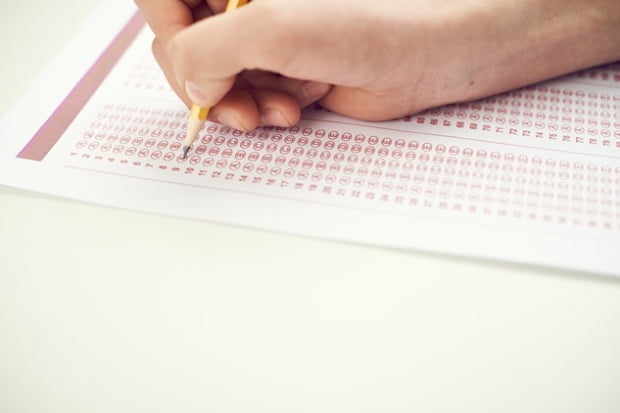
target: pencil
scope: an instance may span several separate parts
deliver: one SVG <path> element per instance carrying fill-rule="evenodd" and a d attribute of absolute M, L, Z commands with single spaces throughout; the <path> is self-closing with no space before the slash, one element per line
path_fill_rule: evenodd
<path fill-rule="evenodd" d="M 190 111 L 185 139 L 183 147 L 183 160 L 187 157 L 188 153 L 192 146 L 194 141 L 202 128 L 209 114 L 210 108 L 205 108 L 193 103 Z M 246 4 L 249 0 L 228 0 L 227 6 L 225 12 L 226 13 L 230 12 Z"/>

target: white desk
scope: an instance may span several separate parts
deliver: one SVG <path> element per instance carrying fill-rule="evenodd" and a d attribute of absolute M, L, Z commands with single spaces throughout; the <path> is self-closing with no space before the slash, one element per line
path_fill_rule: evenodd
<path fill-rule="evenodd" d="M 0 411 L 9 413 L 132 412 L 476 412 L 617 413 L 620 409 L 620 281 L 560 271 L 318 240 L 93 206 L 0 187 Z M 0 113 L 5 113 L 43 65 L 51 58 L 93 6 L 94 0 L 66 0 L 50 2 L 24 0 L 3 3 L 0 7 L 1 76 Z"/>

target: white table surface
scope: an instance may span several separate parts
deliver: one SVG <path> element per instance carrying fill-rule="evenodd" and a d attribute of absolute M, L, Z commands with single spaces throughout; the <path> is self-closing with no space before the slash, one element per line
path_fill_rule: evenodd
<path fill-rule="evenodd" d="M 213 223 L 187 220 L 101 207 L 0 187 L 0 412 L 270 412 L 577 412 L 616 413 L 620 411 L 620 280 L 563 271 L 304 238 Z M 0 4 L 1 86 L 0 113 L 5 113 L 97 2 L 93 0 L 58 0 L 51 2 L 20 0 Z"/>

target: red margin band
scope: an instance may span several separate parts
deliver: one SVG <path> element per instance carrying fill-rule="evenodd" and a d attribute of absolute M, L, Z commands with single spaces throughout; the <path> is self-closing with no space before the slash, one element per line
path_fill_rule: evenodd
<path fill-rule="evenodd" d="M 68 128 L 114 67 L 136 37 L 145 24 L 145 20 L 140 13 L 136 12 L 105 50 L 41 127 L 16 157 L 36 161 L 42 161 Z"/>

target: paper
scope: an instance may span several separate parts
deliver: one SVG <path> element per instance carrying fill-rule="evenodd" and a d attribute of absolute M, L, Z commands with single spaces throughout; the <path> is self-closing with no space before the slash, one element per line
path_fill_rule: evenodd
<path fill-rule="evenodd" d="M 3 120 L 1 134 L 0 183 L 101 204 L 193 218 L 220 221 L 286 232 L 393 247 L 422 250 L 564 268 L 601 274 L 620 275 L 620 116 L 620 64 L 612 64 L 473 103 L 451 105 L 390 122 L 365 123 L 315 109 L 305 111 L 300 125 L 289 128 L 262 128 L 246 133 L 208 122 L 186 161 L 180 157 L 188 111 L 169 88 L 149 51 L 152 35 L 131 6 L 105 5 L 35 85 L 50 85 L 43 90 L 38 86 Z M 84 77 L 58 80 L 63 67 L 85 68 L 95 60 L 92 52 L 83 52 L 84 38 L 92 45 L 101 45 L 101 54 Z M 125 26 L 101 29 L 110 15 L 118 22 L 119 6 L 129 19 Z M 40 122 L 32 126 L 33 113 Z"/>

